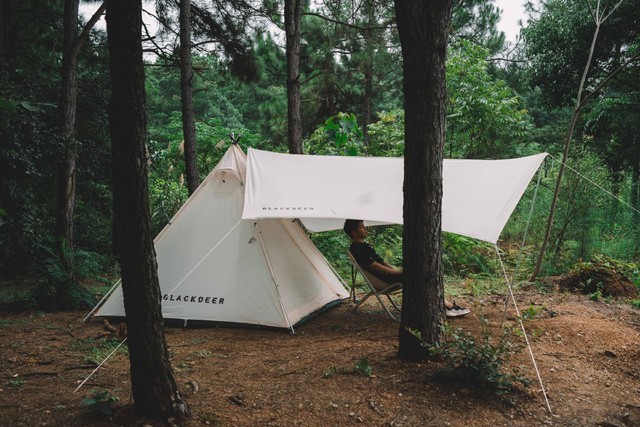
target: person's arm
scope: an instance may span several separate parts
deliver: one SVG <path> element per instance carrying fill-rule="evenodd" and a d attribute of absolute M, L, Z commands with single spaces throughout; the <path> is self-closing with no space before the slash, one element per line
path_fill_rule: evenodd
<path fill-rule="evenodd" d="M 369 266 L 369 270 L 391 275 L 398 275 L 402 274 L 402 271 L 397 269 L 391 265 L 385 262 L 384 264 L 374 261 Z"/>

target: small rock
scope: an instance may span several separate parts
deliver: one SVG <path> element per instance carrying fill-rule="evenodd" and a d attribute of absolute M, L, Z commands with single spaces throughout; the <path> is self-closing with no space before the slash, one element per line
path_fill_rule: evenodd
<path fill-rule="evenodd" d="M 331 404 L 330 402 L 330 406 L 334 408 L 338 408 L 338 404 L 332 402 Z"/>
<path fill-rule="evenodd" d="M 606 350 L 604 353 L 605 356 L 612 358 L 616 358 L 617 356 L 617 354 L 609 350 Z"/>
<path fill-rule="evenodd" d="M 353 412 L 349 412 L 349 416 L 352 417 L 356 416 L 355 415 L 355 413 Z"/>

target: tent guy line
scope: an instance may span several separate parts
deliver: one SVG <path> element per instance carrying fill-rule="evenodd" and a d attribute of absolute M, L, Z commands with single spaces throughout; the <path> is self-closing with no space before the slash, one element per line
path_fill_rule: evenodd
<path fill-rule="evenodd" d="M 581 178 L 585 180 L 611 197 L 629 208 L 637 213 L 640 213 L 640 210 L 623 200 L 619 197 L 604 188 L 589 178 L 579 172 L 559 159 L 550 154 L 548 155 L 555 160 L 562 164 L 573 172 Z"/>
<path fill-rule="evenodd" d="M 499 251 L 497 244 L 494 244 L 495 251 L 497 255 L 504 275 L 508 290 L 510 296 L 516 312 L 516 317 L 523 334 L 532 362 L 535 371 L 548 409 L 550 414 L 553 414 L 542 379 L 535 358 L 521 315 L 514 295 L 513 293 L 512 284 L 507 274 L 506 269 Z"/>

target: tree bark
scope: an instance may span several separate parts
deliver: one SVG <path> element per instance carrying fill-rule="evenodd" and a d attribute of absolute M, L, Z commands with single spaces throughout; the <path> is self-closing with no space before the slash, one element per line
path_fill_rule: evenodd
<path fill-rule="evenodd" d="M 631 180 L 630 203 L 633 209 L 632 212 L 632 230 L 634 230 L 635 247 L 636 253 L 640 248 L 640 139 L 635 135 L 634 140 L 632 161 L 631 170 L 632 168 Z"/>
<path fill-rule="evenodd" d="M 0 0 L 0 71 L 4 71 L 6 68 L 6 18 L 8 14 L 9 6 L 9 0 Z"/>
<path fill-rule="evenodd" d="M 127 326 L 132 392 L 135 410 L 140 416 L 166 420 L 173 418 L 180 422 L 189 416 L 189 409 L 180 397 L 170 364 L 163 330 L 160 293 L 154 247 L 151 232 L 147 180 L 147 162 L 145 146 L 146 130 L 146 106 L 141 38 L 142 11 L 141 0 L 107 0 L 107 24 L 112 92 L 109 113 L 113 160 L 114 245 L 121 267 L 121 275 Z"/>
<path fill-rule="evenodd" d="M 403 288 L 403 300 L 399 339 L 399 354 L 401 358 L 411 361 L 423 360 L 428 357 L 428 351 L 408 330 L 418 331 L 425 342 L 431 344 L 441 341 L 444 310 L 444 293 L 441 248 L 442 177 L 446 108 L 445 64 L 447 45 L 447 33 L 451 18 L 451 0 L 437 0 L 426 2 L 419 0 L 395 0 L 395 7 L 403 59 L 403 82 L 405 117 L 405 141 L 404 196 L 403 265 L 406 281 Z"/>
<path fill-rule="evenodd" d="M 61 136 L 65 149 L 64 156 L 57 166 L 57 196 L 56 235 L 60 245 L 58 250 L 62 263 L 67 265 L 71 262 L 66 257 L 64 247 L 65 241 L 68 248 L 73 249 L 74 243 L 74 216 L 76 185 L 76 177 L 77 141 L 75 137 L 75 131 L 77 104 L 77 76 L 78 56 L 82 45 L 87 38 L 89 33 L 99 18 L 104 12 L 106 5 L 102 4 L 86 24 L 81 34 L 77 35 L 78 27 L 78 18 L 79 0 L 65 0 L 63 22 L 64 27 L 63 42 L 63 60 L 61 74 L 61 93 L 59 109 Z"/>
<path fill-rule="evenodd" d="M 73 219 L 75 203 L 77 143 L 75 137 L 75 129 L 77 98 L 77 53 L 75 48 L 77 40 L 79 0 L 65 0 L 63 19 L 63 43 L 62 80 L 59 111 L 60 117 L 61 135 L 65 150 L 64 154 L 57 167 L 57 204 L 56 235 L 61 245 L 67 244 L 69 248 L 73 249 Z M 64 264 L 69 263 L 62 245 L 59 249 L 59 255 Z"/>
<path fill-rule="evenodd" d="M 182 115 L 184 142 L 184 151 L 186 178 L 189 195 L 193 194 L 200 184 L 197 161 L 196 148 L 196 138 L 195 119 L 193 107 L 192 80 L 193 76 L 192 65 L 191 43 L 190 20 L 190 8 L 191 4 L 190 0 L 180 0 L 180 57 L 182 108 Z"/>
<path fill-rule="evenodd" d="M 551 233 L 565 166 L 567 164 L 570 145 L 577 120 L 582 107 L 588 98 L 596 92 L 611 76 L 607 77 L 593 92 L 582 101 L 583 89 L 594 52 L 596 43 L 601 25 L 622 2 L 618 2 L 608 13 L 604 10 L 600 8 L 600 0 L 598 0 L 594 16 L 595 28 L 586 64 L 578 87 L 575 105 L 570 125 L 564 145 L 562 161 L 560 165 L 553 196 L 544 236 L 540 251 L 532 273 L 529 280 L 534 281 L 539 274 L 542 266 L 549 241 Z M 613 74 L 618 72 L 621 68 L 619 67 Z"/>
<path fill-rule="evenodd" d="M 363 84 L 364 88 L 363 111 L 362 129 L 365 146 L 369 147 L 370 139 L 368 132 L 368 125 L 373 122 L 373 98 L 374 94 L 373 89 L 373 77 L 374 45 L 373 36 L 374 30 L 371 28 L 376 24 L 374 12 L 374 6 L 372 2 L 365 2 L 365 11 L 367 18 L 367 29 L 363 31 L 363 37 L 365 44 L 365 50 L 366 54 L 363 66 L 363 73 L 364 79 Z"/>
<path fill-rule="evenodd" d="M 288 109 L 287 113 L 288 121 L 288 143 L 289 153 L 294 154 L 302 154 L 302 129 L 301 110 L 300 87 L 300 73 L 299 69 L 300 55 L 301 31 L 301 20 L 304 2 L 301 0 L 285 0 L 285 22 L 286 44 L 287 72 L 287 101 Z"/>

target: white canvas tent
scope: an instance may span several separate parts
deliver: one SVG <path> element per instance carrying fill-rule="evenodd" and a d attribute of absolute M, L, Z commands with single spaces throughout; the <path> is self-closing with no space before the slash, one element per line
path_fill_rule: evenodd
<path fill-rule="evenodd" d="M 158 273 L 162 295 L 162 311 L 164 319 L 193 320 L 290 328 L 305 317 L 335 301 L 347 298 L 349 294 L 329 264 L 297 223 L 289 219 L 242 220 L 246 166 L 246 156 L 237 145 L 232 145 L 218 164 L 154 241 L 158 266 Z M 97 312 L 96 316 L 124 316 L 123 294 L 119 285 Z"/>
<path fill-rule="evenodd" d="M 242 217 L 246 219 L 267 218 L 299 218 L 310 231 L 322 231 L 342 228 L 345 218 L 364 219 L 368 225 L 387 223 L 402 224 L 403 198 L 404 160 L 399 158 L 290 155 L 249 149 L 244 209 Z M 543 153 L 533 156 L 503 160 L 444 160 L 442 224 L 443 230 L 489 242 L 496 243 L 501 232 L 532 178 L 547 154 Z"/>

